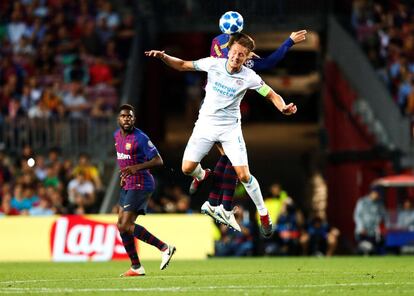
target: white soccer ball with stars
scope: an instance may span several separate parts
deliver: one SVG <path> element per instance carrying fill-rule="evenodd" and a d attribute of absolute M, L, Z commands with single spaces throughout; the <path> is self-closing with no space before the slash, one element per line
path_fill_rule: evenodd
<path fill-rule="evenodd" d="M 233 11 L 228 11 L 222 15 L 219 21 L 219 27 L 221 31 L 225 34 L 233 34 L 241 32 L 243 29 L 244 21 L 242 16 L 240 13 Z"/>

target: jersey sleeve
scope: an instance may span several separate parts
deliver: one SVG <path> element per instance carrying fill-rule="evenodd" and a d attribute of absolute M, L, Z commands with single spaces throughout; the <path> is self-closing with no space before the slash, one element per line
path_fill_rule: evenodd
<path fill-rule="evenodd" d="M 196 71 L 202 71 L 207 72 L 210 68 L 215 62 L 216 59 L 211 57 L 206 57 L 208 58 L 205 58 L 194 61 L 193 62 L 194 67 Z"/>
<path fill-rule="evenodd" d="M 213 57 L 223 57 L 223 53 L 218 39 L 216 38 L 215 37 L 212 41 L 212 42 L 210 50 L 210 56 Z"/>
<path fill-rule="evenodd" d="M 148 160 L 150 160 L 159 154 L 158 150 L 145 133 L 141 133 L 138 139 L 139 146 L 140 146 L 145 156 Z"/>
<path fill-rule="evenodd" d="M 264 97 L 268 95 L 271 90 L 271 89 L 261 78 L 261 77 L 254 72 L 252 70 L 252 72 L 249 77 L 249 89 L 251 89 L 257 91 L 260 95 L 264 96 Z"/>
<path fill-rule="evenodd" d="M 278 62 L 283 59 L 286 53 L 294 44 L 293 40 L 289 37 L 278 49 L 273 52 L 268 56 L 263 58 L 256 58 L 252 59 L 252 69 L 255 71 L 267 70 L 272 68 L 275 67 Z"/>
<path fill-rule="evenodd" d="M 227 53 L 228 51 L 227 47 L 229 42 L 230 36 L 227 34 L 220 34 L 213 39 L 212 42 L 210 50 L 210 56 L 213 57 L 223 58 L 227 57 Z"/>

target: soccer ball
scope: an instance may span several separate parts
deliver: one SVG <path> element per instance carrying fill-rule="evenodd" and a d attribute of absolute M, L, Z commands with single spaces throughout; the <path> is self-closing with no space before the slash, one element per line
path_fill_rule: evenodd
<path fill-rule="evenodd" d="M 244 21 L 242 16 L 238 12 L 232 11 L 228 11 L 222 15 L 219 21 L 219 27 L 221 31 L 225 34 L 233 34 L 241 32 L 243 28 Z"/>

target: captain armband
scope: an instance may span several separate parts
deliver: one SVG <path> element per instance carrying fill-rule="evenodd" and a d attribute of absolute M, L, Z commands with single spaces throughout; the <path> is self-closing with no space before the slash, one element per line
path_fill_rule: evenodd
<path fill-rule="evenodd" d="M 271 89 L 267 84 L 263 84 L 260 88 L 256 90 L 258 93 L 264 97 L 266 97 L 269 93 L 271 90 Z"/>

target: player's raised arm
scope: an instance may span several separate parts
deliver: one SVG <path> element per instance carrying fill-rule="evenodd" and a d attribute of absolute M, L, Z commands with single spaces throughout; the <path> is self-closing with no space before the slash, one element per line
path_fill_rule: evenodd
<path fill-rule="evenodd" d="M 268 99 L 275 105 L 277 109 L 283 113 L 285 115 L 291 115 L 296 113 L 297 109 L 296 105 L 293 103 L 286 104 L 282 97 L 274 91 L 271 88 L 269 92 L 265 97 Z"/>
<path fill-rule="evenodd" d="M 146 56 L 153 57 L 157 58 L 161 60 L 170 67 L 179 71 L 195 71 L 195 69 L 192 61 L 186 61 L 169 55 L 164 52 L 166 51 L 153 50 L 149 50 L 151 51 L 146 51 L 145 54 Z"/>
<path fill-rule="evenodd" d="M 254 61 L 253 70 L 258 71 L 267 70 L 275 67 L 278 62 L 283 59 L 288 50 L 295 44 L 302 42 L 306 39 L 307 30 L 301 30 L 300 31 L 292 32 L 289 38 L 284 41 L 282 45 L 268 56 L 257 59 L 254 56 L 250 58 L 255 58 Z"/>

